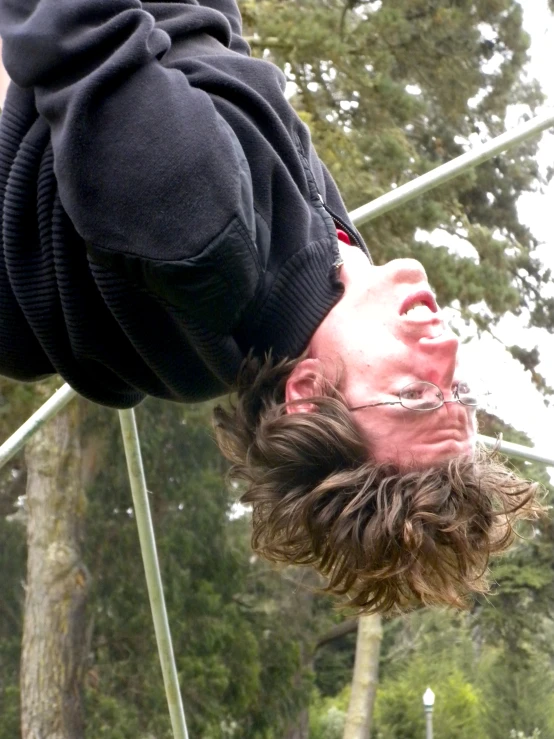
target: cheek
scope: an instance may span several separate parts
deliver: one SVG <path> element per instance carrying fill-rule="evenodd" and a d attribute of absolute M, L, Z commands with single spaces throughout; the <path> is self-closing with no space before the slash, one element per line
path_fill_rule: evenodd
<path fill-rule="evenodd" d="M 377 462 L 389 461 L 398 454 L 398 450 L 412 445 L 421 433 L 418 423 L 416 429 L 411 424 L 407 425 L 400 415 L 392 420 L 388 414 L 379 413 L 380 408 L 371 409 L 364 416 L 362 412 L 356 422 L 357 427 L 367 443 L 368 450 Z"/>
<path fill-rule="evenodd" d="M 360 354 L 360 367 L 363 371 L 363 378 L 365 382 L 366 392 L 371 393 L 372 397 L 378 396 L 386 400 L 398 400 L 396 394 L 404 384 L 407 384 L 409 375 L 413 368 L 413 361 L 408 352 L 404 351 L 404 347 L 393 339 L 390 333 L 385 330 L 376 330 L 369 334 L 366 344 Z"/>

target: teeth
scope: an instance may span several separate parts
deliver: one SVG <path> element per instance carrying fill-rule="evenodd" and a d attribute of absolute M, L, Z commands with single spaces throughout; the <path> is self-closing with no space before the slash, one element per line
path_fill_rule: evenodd
<path fill-rule="evenodd" d="M 433 313 L 432 312 L 429 307 L 423 302 L 419 301 L 412 306 L 405 314 L 411 317 L 426 316 Z"/>

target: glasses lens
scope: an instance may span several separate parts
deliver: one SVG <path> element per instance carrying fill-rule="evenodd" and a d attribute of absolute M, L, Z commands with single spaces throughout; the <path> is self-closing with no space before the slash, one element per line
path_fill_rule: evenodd
<path fill-rule="evenodd" d="M 441 407 L 444 399 L 443 395 L 439 388 L 431 383 L 423 382 L 415 382 L 403 388 L 400 394 L 400 399 L 403 407 L 413 410 L 423 411 L 428 410 L 432 410 Z"/>
<path fill-rule="evenodd" d="M 473 386 L 470 386 L 468 383 L 462 382 L 457 385 L 457 397 L 462 404 L 468 406 L 477 406 L 482 404 L 484 393 L 480 392 Z"/>

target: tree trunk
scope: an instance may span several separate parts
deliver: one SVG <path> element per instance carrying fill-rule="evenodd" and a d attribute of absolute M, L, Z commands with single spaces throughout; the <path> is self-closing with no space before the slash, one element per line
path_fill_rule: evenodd
<path fill-rule="evenodd" d="M 359 618 L 355 662 L 352 683 L 352 691 L 344 730 L 343 739 L 368 739 L 370 735 L 373 709 L 378 682 L 379 659 L 382 636 L 382 620 L 380 614 L 374 614 Z"/>
<path fill-rule="evenodd" d="M 27 494 L 28 522 L 28 557 L 21 676 L 22 739 L 81 739 L 84 735 L 82 696 L 83 676 L 87 650 L 85 612 L 89 576 L 81 560 L 81 545 L 86 502 L 82 484 L 79 427 L 79 403 L 73 401 L 68 408 L 42 428 L 27 445 L 26 456 L 28 471 Z"/>
<path fill-rule="evenodd" d="M 309 735 L 309 708 L 303 708 L 295 718 L 294 725 L 290 725 L 286 730 L 283 739 L 308 739 Z"/>

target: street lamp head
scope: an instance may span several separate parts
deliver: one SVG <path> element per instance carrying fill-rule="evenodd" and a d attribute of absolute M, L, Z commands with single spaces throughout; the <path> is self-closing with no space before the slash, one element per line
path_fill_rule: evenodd
<path fill-rule="evenodd" d="M 432 709 L 434 705 L 435 701 L 435 695 L 433 691 L 428 687 L 423 696 L 423 701 L 424 707 L 428 709 Z"/>

